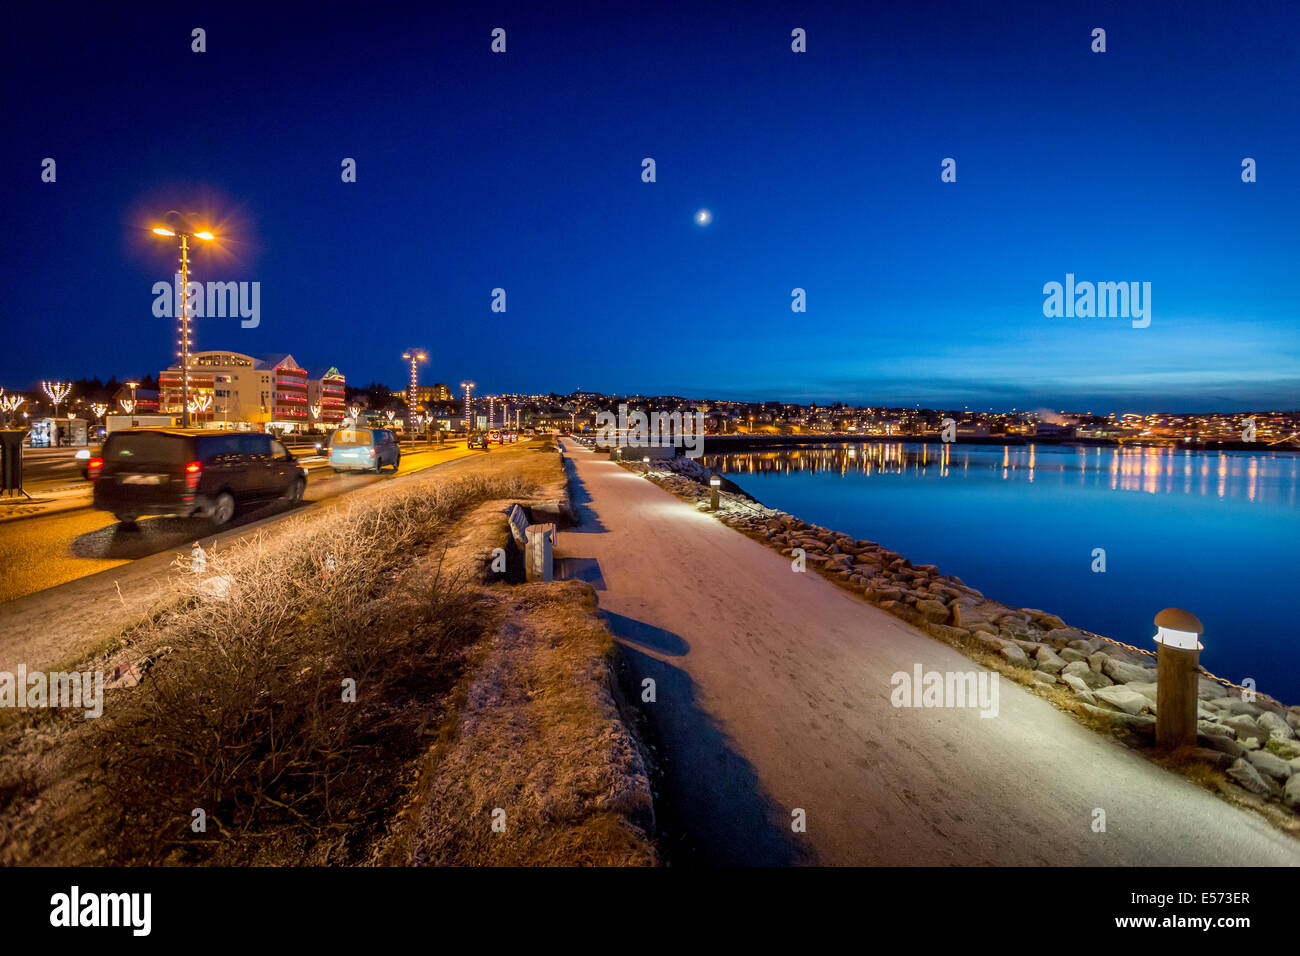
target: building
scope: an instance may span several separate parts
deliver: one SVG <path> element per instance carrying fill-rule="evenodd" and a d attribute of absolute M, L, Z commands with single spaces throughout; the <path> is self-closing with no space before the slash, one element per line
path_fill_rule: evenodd
<path fill-rule="evenodd" d="M 111 396 L 110 407 L 114 410 L 125 408 L 124 402 L 135 402 L 134 411 L 143 414 L 153 414 L 157 412 L 159 405 L 159 393 L 155 390 L 140 388 L 133 389 L 129 386 L 124 385 Z"/>
<path fill-rule="evenodd" d="M 192 353 L 188 387 L 191 406 L 191 423 L 199 426 L 244 423 L 286 430 L 300 430 L 310 423 L 308 372 L 288 354 L 254 356 L 230 351 L 213 350 Z M 180 367 L 174 366 L 159 374 L 159 412 L 180 415 L 182 411 L 182 387 Z M 337 398 L 341 410 L 343 377 L 334 369 L 328 369 L 321 377 L 322 413 L 327 398 L 331 409 L 335 409 L 335 381 L 337 377 Z"/>
<path fill-rule="evenodd" d="M 328 368 L 312 370 L 308 376 L 308 397 L 311 422 L 327 427 L 337 427 L 347 415 L 345 391 L 346 381 L 344 376 L 333 366 Z"/>
<path fill-rule="evenodd" d="M 420 385 L 416 387 L 416 399 L 417 403 L 448 402 L 453 400 L 450 388 L 446 384 L 438 383 L 431 385 Z M 407 399 L 407 389 L 398 391 L 391 394 L 405 403 Z"/>

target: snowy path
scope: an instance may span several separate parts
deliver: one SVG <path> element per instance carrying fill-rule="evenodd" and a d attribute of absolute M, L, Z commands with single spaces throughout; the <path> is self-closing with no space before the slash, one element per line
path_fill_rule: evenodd
<path fill-rule="evenodd" d="M 936 865 L 1300 865 L 1300 843 L 1089 729 L 1009 681 L 1000 681 L 999 715 L 982 719 L 975 709 L 897 709 L 890 704 L 891 675 L 920 663 L 927 671 L 978 671 L 973 661 L 814 574 L 793 574 L 789 560 L 674 498 L 654 485 L 570 441 L 565 443 L 581 524 L 558 539 L 564 575 L 590 580 L 638 684 L 647 675 L 657 683 L 657 702 L 641 704 L 666 749 L 666 789 L 677 814 L 665 820 L 667 831 L 685 830 L 680 856 L 705 862 Z M 791 812 L 806 810 L 807 833 L 791 833 Z M 1093 832 L 1094 808 L 1106 811 L 1106 833 Z"/>

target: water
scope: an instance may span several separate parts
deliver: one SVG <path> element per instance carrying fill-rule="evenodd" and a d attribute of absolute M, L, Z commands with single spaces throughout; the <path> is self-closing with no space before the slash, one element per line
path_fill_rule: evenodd
<path fill-rule="evenodd" d="M 1297 508 L 1300 456 L 1284 452 L 1201 452 L 1179 449 L 961 445 L 867 443 L 821 446 L 706 457 L 703 463 L 721 471 L 762 502 L 811 522 L 881 543 L 919 563 L 933 564 L 1004 604 L 1048 610 L 1075 626 L 1154 651 L 1152 617 L 1165 606 L 1184 607 L 1205 624 L 1201 662 L 1209 671 L 1237 683 L 1253 677 L 1257 687 L 1287 703 L 1300 703 L 1300 648 L 1294 585 L 1300 542 L 1300 512 Z M 1105 573 L 1093 572 L 1095 548 L 1105 551 Z"/>

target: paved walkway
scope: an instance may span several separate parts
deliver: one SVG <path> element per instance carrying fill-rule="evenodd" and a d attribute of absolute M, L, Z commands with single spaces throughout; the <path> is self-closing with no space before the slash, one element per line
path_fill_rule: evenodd
<path fill-rule="evenodd" d="M 974 709 L 900 709 L 890 705 L 891 675 L 920 663 L 926 670 L 969 672 L 980 668 L 957 652 L 813 573 L 793 573 L 789 559 L 745 537 L 604 458 L 565 442 L 581 524 L 559 536 L 563 574 L 592 581 L 604 616 L 621 644 L 635 680 L 655 678 L 658 701 L 641 705 L 664 745 L 668 836 L 682 860 L 750 864 L 790 863 L 921 865 L 1299 865 L 1300 843 L 1084 726 L 1018 686 L 1001 680 L 998 717 L 982 719 Z M 806 811 L 807 833 L 790 831 L 794 809 Z M 1106 832 L 1093 832 L 1094 809 L 1105 811 Z"/>

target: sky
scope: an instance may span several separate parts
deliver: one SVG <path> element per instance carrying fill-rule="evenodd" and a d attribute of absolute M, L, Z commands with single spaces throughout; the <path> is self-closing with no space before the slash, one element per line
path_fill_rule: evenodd
<path fill-rule="evenodd" d="M 219 236 L 195 254 L 194 280 L 260 282 L 259 326 L 224 317 L 198 320 L 195 348 L 291 354 L 306 367 L 335 365 L 353 382 L 405 383 L 404 349 L 428 350 L 422 381 L 476 381 L 480 392 L 593 391 L 765 400 L 1108 411 L 1300 409 L 1300 334 L 1296 218 L 1300 202 L 1300 77 L 1294 53 L 1300 13 L 1286 3 L 1091 4 L 657 4 L 401 5 L 69 5 L 55 2 L 14 7 L 2 42 L 6 132 L 0 193 L 0 386 L 21 389 L 45 379 L 153 375 L 176 360 L 174 321 L 153 316 L 153 284 L 175 272 L 176 248 L 148 231 L 170 209 Z M 1044 285 L 1076 280 L 1151 283 L 1151 322 L 1044 316 Z M 490 51 L 494 27 L 506 30 L 506 53 Z M 1257 182 L 1242 183 L 1243 158 L 1256 160 Z M 791 51 L 793 29 L 806 30 L 807 53 Z M 193 28 L 206 30 L 206 52 L 191 52 Z M 956 182 L 941 182 L 943 159 L 956 160 Z M 1095 27 L 1106 29 L 1106 52 L 1091 52 Z M 642 182 L 643 158 L 656 160 L 656 182 Z M 56 160 L 56 182 L 41 181 L 44 158 Z M 342 181 L 343 159 L 356 160 L 356 182 Z M 806 312 L 791 311 L 793 289 L 805 290 Z M 496 288 L 505 289 L 505 313 L 491 310 Z"/>

